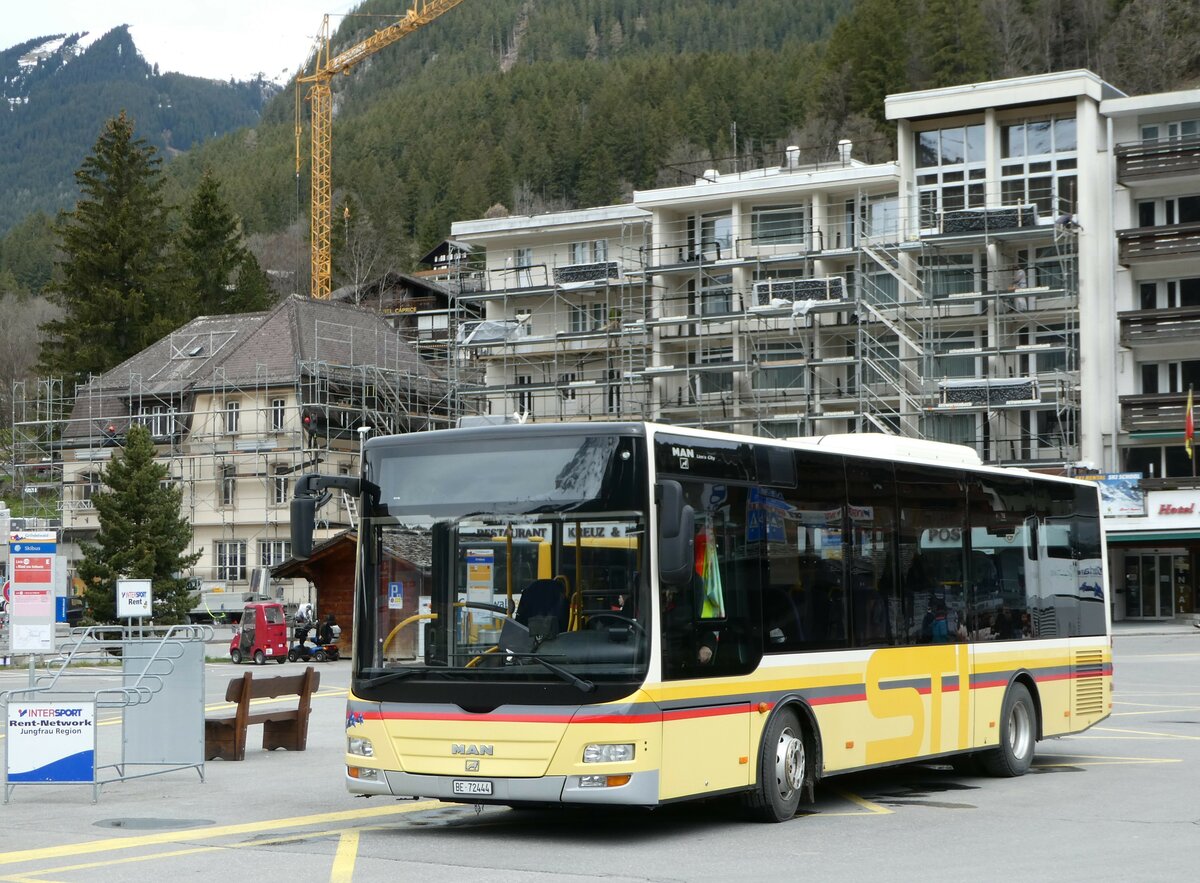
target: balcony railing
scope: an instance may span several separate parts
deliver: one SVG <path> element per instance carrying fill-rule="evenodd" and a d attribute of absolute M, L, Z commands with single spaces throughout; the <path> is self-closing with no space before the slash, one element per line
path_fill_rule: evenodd
<path fill-rule="evenodd" d="M 1149 431 L 1178 431 L 1182 437 L 1184 430 L 1187 393 L 1167 393 L 1165 394 L 1144 394 L 1124 396 L 1119 397 L 1121 412 L 1121 430 L 1132 432 Z"/>
<path fill-rule="evenodd" d="M 1200 341 L 1200 307 L 1184 307 L 1184 308 L 1126 311 L 1118 314 L 1120 325 L 1120 341 L 1123 346 L 1131 347 L 1155 343 L 1174 343 L 1184 340 L 1194 339 Z"/>
<path fill-rule="evenodd" d="M 1148 142 L 1137 142 L 1118 145 L 1116 149 L 1118 181 L 1122 183 L 1133 181 L 1200 173 L 1200 136 L 1187 136 Z"/>
<path fill-rule="evenodd" d="M 1119 260 L 1122 265 L 1144 260 L 1200 255 L 1200 223 L 1193 222 L 1182 224 L 1142 227 L 1118 231 Z"/>

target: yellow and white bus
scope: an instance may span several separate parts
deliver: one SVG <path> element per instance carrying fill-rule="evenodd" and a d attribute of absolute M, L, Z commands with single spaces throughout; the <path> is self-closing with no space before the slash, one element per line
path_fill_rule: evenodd
<path fill-rule="evenodd" d="M 375 438 L 366 442 L 362 477 L 305 476 L 293 504 L 293 552 L 307 555 L 316 506 L 327 488 L 340 487 L 360 496 L 352 684 L 347 709 L 346 784 L 353 793 L 510 805 L 601 804 L 652 807 L 682 800 L 739 792 L 754 816 L 783 821 L 830 775 L 940 757 L 1002 776 L 1019 776 L 1031 766 L 1037 740 L 1078 732 L 1105 718 L 1111 711 L 1111 640 L 1098 495 L 1093 483 L 981 465 L 969 448 L 874 435 L 838 436 L 780 441 L 641 423 L 575 423 L 484 427 Z M 400 573 L 422 598 L 419 613 L 386 603 Z"/>

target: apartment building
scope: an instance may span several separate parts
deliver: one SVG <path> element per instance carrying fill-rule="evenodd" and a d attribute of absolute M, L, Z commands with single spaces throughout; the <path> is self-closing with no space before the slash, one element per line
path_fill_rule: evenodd
<path fill-rule="evenodd" d="M 476 289 L 459 295 L 485 317 L 453 329 L 458 364 L 477 371 L 490 412 L 532 420 L 640 418 L 781 437 L 846 432 L 890 432 L 971 445 L 986 462 L 1093 475 L 1105 481 L 1111 514 L 1142 507 L 1109 523 L 1117 616 L 1160 617 L 1199 610 L 1192 574 L 1200 533 L 1190 462 L 1183 450 L 1183 411 L 1193 366 L 1186 354 L 1200 334 L 1200 288 L 1200 216 L 1196 92 L 1129 98 L 1088 71 L 1072 71 L 889 96 L 885 113 L 896 125 L 896 161 L 868 164 L 857 161 L 849 141 L 815 157 L 798 147 L 754 163 L 716 163 L 679 185 L 635 192 L 632 204 L 542 215 L 458 221 L 452 239 L 481 263 Z M 1171 532 L 1154 525 L 1160 511 L 1174 519 Z M 1149 584 L 1174 587 L 1147 600 Z"/>
<path fill-rule="evenodd" d="M 1200 544 L 1200 495 L 1195 458 L 1189 457 L 1182 438 L 1189 390 L 1200 389 L 1200 89 L 1161 94 L 1114 98 L 1103 101 L 1100 109 L 1109 126 L 1115 181 L 1112 203 L 1113 229 L 1106 232 L 1115 249 L 1112 300 L 1105 311 L 1113 323 L 1114 355 L 1106 384 L 1104 426 L 1117 453 L 1109 462 L 1138 487 L 1106 523 L 1119 615 L 1155 619 L 1200 610 L 1196 577 Z"/>

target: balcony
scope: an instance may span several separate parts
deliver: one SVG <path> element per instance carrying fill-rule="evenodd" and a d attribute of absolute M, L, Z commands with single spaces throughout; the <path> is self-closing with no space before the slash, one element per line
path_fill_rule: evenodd
<path fill-rule="evenodd" d="M 1121 412 L 1121 429 L 1128 432 L 1167 431 L 1177 431 L 1182 439 L 1184 430 L 1187 393 L 1167 393 L 1165 394 L 1142 394 L 1119 397 Z"/>
<path fill-rule="evenodd" d="M 975 208 L 951 210 L 940 212 L 939 232 L 944 235 L 956 235 L 987 234 L 1032 228 L 1036 228 L 1038 224 L 1037 210 L 1035 205 L 1022 205 L 985 208 Z"/>
<path fill-rule="evenodd" d="M 1120 325 L 1120 344 L 1130 348 L 1154 344 L 1166 344 L 1194 340 L 1200 341 L 1200 307 L 1182 307 L 1184 308 L 1125 311 L 1118 314 Z"/>
<path fill-rule="evenodd" d="M 989 408 L 1020 407 L 1042 403 L 1037 377 L 1019 377 L 1002 379 L 974 378 L 946 379 L 938 382 L 939 401 L 936 410 L 955 410 L 977 408 Z"/>
<path fill-rule="evenodd" d="M 1119 261 L 1124 266 L 1143 261 L 1185 257 L 1200 257 L 1200 221 L 1181 224 L 1143 227 L 1118 231 Z"/>
<path fill-rule="evenodd" d="M 1148 142 L 1136 142 L 1117 145 L 1116 149 L 1118 182 L 1124 184 L 1200 174 L 1200 136 L 1187 136 Z"/>

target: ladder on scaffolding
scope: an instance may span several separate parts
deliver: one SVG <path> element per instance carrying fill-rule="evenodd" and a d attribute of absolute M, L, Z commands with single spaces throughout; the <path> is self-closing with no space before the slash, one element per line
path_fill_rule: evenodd
<path fill-rule="evenodd" d="M 343 504 L 348 514 L 349 522 L 352 529 L 357 529 L 358 516 L 357 501 L 344 490 L 341 492 Z"/>

